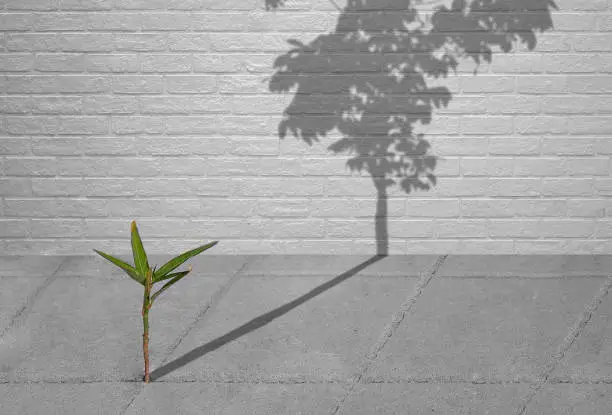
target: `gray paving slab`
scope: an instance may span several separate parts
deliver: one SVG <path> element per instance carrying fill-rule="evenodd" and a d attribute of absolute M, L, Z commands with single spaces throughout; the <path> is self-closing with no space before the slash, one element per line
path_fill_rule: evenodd
<path fill-rule="evenodd" d="M 3 370 L 11 380 L 43 380 L 90 379 L 113 380 L 143 377 L 142 338 L 143 330 L 141 312 L 143 293 L 143 287 L 129 278 L 111 281 L 91 278 L 63 277 L 52 282 L 35 303 L 22 325 L 6 333 L 0 344 L 0 360 Z M 198 313 L 206 306 L 214 292 L 218 290 L 229 277 L 210 277 L 190 275 L 159 296 L 150 312 L 150 356 L 152 364 L 158 364 L 165 355 L 169 347 L 194 320 Z"/>
<path fill-rule="evenodd" d="M 339 414 L 346 415 L 388 415 L 405 414 L 416 415 L 420 414 L 463 415 L 472 414 L 495 415 L 516 415 L 516 411 L 521 403 L 520 397 L 527 392 L 528 384 L 488 385 L 456 384 L 434 384 L 400 383 L 398 384 L 377 384 L 357 385 L 352 394 L 344 404 Z"/>
<path fill-rule="evenodd" d="M 612 256 L 605 255 L 490 255 L 450 255 L 439 271 L 438 276 L 496 277 L 513 277 L 517 276 L 530 277 L 592 276 L 607 276 L 612 275 Z"/>
<path fill-rule="evenodd" d="M 47 277 L 52 275 L 59 267 L 66 257 L 56 256 L 0 256 L 0 276 L 17 276 L 40 277 Z"/>
<path fill-rule="evenodd" d="M 546 363 L 549 355 L 554 352 L 591 298 L 598 292 L 602 282 L 601 278 L 582 277 L 549 279 L 488 279 L 434 278 L 398 328 L 366 375 L 367 380 L 407 380 L 426 381 L 430 380 L 485 381 L 534 381 Z"/>
<path fill-rule="evenodd" d="M 23 384 L 0 384 L 0 414 L 27 415 L 117 415 L 123 406 L 128 403 L 139 386 L 134 383 L 94 383 L 88 384 L 27 383 Z"/>
<path fill-rule="evenodd" d="M 235 282 L 215 308 L 185 339 L 170 359 L 173 363 L 163 370 L 167 379 L 245 382 L 268 381 L 326 381 L 345 380 L 355 373 L 361 360 L 380 335 L 382 329 L 399 306 L 412 291 L 418 279 L 410 277 L 369 277 L 356 275 L 320 293 L 322 284 L 335 282 L 330 276 L 276 277 L 245 277 Z"/>
<path fill-rule="evenodd" d="M 525 415 L 609 415 L 612 410 L 612 385 L 608 384 L 593 384 L 589 385 L 581 384 L 555 384 L 553 385 L 545 385 L 538 395 L 537 394 L 527 408 Z"/>
<path fill-rule="evenodd" d="M 96 277 L 106 277 L 110 278 L 121 277 L 125 277 L 129 278 L 122 270 L 110 262 L 96 254 L 87 256 L 73 256 L 67 257 L 58 275 L 65 276 Z M 181 266 L 179 270 L 187 269 L 190 264 L 193 268 L 192 275 L 221 276 L 233 275 L 242 268 L 245 263 L 250 259 L 250 256 L 244 255 L 239 256 L 221 255 L 207 255 L 205 252 L 195 257 L 192 257 Z M 158 265 L 158 268 L 176 255 L 148 255 L 150 266 Z M 115 255 L 111 252 L 108 253 L 130 264 L 134 264 L 133 258 L 129 255 Z"/>
<path fill-rule="evenodd" d="M 227 415 L 309 414 L 329 414 L 331 409 L 344 391 L 343 386 L 336 384 L 221 384 L 199 383 L 154 383 L 145 386 L 143 391 L 124 415 L 148 414 L 147 415 L 164 414 L 199 415 L 204 414 Z"/>
<path fill-rule="evenodd" d="M 254 256 L 242 273 L 246 275 L 292 275 L 296 276 L 315 275 L 334 275 L 345 272 L 373 258 L 371 255 L 274 255 L 263 256 Z M 438 255 L 399 255 L 397 256 L 378 257 L 365 267 L 359 269 L 358 274 L 363 275 L 386 276 L 417 276 L 430 271 L 437 259 Z"/>
<path fill-rule="evenodd" d="M 571 382 L 600 381 L 612 382 L 612 298 L 609 293 L 602 301 L 579 336 L 572 344 L 558 364 L 556 369 L 551 376 L 551 381 Z"/>

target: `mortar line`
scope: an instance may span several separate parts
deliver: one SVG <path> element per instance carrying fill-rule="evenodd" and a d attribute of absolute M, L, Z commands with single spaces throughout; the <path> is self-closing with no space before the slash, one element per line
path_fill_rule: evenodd
<path fill-rule="evenodd" d="M 32 294 L 27 297 L 24 303 L 13 316 L 10 322 L 5 329 L 0 332 L 0 341 L 2 341 L 5 335 L 14 328 L 27 317 L 29 311 L 34 305 L 36 301 L 55 279 L 58 273 L 64 266 L 70 257 L 71 256 L 64 256 L 64 258 L 50 276 L 44 278 L 43 283 L 36 288 Z"/>
<path fill-rule="evenodd" d="M 547 383 L 549 378 L 574 342 L 582 333 L 600 304 L 607 295 L 612 287 L 612 276 L 610 276 L 582 313 L 580 319 L 571 327 L 569 332 L 545 366 L 545 367 L 536 383 L 532 386 L 523 403 L 519 409 L 518 415 L 525 415 L 528 406 L 536 395 L 543 387 Z"/>
<path fill-rule="evenodd" d="M 379 354 L 382 350 L 408 312 L 412 309 L 418 297 L 420 297 L 431 280 L 445 261 L 448 255 L 441 255 L 435 262 L 431 271 L 421 277 L 414 288 L 413 294 L 408 297 L 400 306 L 399 310 L 393 314 L 391 321 L 384 327 L 383 332 L 371 350 L 366 355 L 357 374 L 350 381 L 350 385 L 342 398 L 337 403 L 332 411 L 332 415 L 337 415 L 341 410 L 349 396 L 351 395 L 356 385 L 360 383 L 366 372 L 374 361 L 378 358 Z"/>
<path fill-rule="evenodd" d="M 218 303 L 224 296 L 232 285 L 242 276 L 241 274 L 251 260 L 251 258 L 247 258 L 242 266 L 212 295 L 210 299 L 197 315 L 190 325 L 179 335 L 177 339 L 166 351 L 165 356 L 159 366 L 162 367 L 167 361 L 180 344 L 197 325 L 201 319 L 206 315 L 207 311 L 218 304 Z M 119 415 L 124 415 L 142 392 L 145 388 L 143 383 L 137 392 L 124 408 L 119 411 Z"/>

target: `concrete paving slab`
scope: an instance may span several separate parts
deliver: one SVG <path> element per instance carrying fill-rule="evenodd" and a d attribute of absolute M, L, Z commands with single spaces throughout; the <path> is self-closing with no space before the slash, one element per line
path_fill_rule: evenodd
<path fill-rule="evenodd" d="M 59 267 L 66 257 L 56 256 L 0 256 L 0 276 L 16 276 L 39 277 L 47 277 L 52 275 Z"/>
<path fill-rule="evenodd" d="M 455 384 L 431 384 L 401 383 L 399 384 L 377 384 L 357 385 L 352 394 L 347 400 L 340 411 L 341 415 L 388 415 L 405 414 L 416 415 L 420 414 L 461 415 L 473 414 L 494 415 L 515 415 L 517 408 L 521 405 L 520 397 L 527 392 L 528 384 L 487 385 Z"/>
<path fill-rule="evenodd" d="M 589 385 L 581 384 L 556 384 L 552 385 L 545 385 L 538 395 L 535 396 L 533 400 L 528 406 L 525 415 L 610 415 L 612 406 L 612 385 L 606 384 L 593 384 Z"/>
<path fill-rule="evenodd" d="M 72 378 L 88 380 L 110 380 L 142 378 L 143 373 L 142 336 L 143 330 L 141 312 L 143 292 L 143 287 L 129 278 L 113 281 L 74 277 L 64 277 L 53 281 L 42 294 L 21 326 L 7 332 L 0 346 L 0 361 L 5 371 L 9 368 L 8 378 L 12 380 L 64 380 Z M 168 352 L 168 348 L 193 321 L 200 311 L 206 306 L 214 292 L 220 288 L 227 278 L 195 276 L 190 275 L 159 296 L 150 312 L 150 358 L 152 364 L 158 364 Z"/>
<path fill-rule="evenodd" d="M 612 382 L 612 298 L 609 293 L 602 301 L 588 323 L 584 328 L 579 337 L 574 341 L 561 360 L 551 376 L 551 381 L 572 382 L 599 381 Z"/>
<path fill-rule="evenodd" d="M 252 276 L 236 281 L 211 313 L 185 339 L 169 360 L 171 364 L 159 371 L 168 379 L 243 382 L 272 381 L 327 381 L 346 380 L 358 369 L 359 363 L 380 335 L 382 329 L 402 302 L 412 291 L 418 278 L 392 277 L 385 278 L 354 276 L 327 290 L 321 288 L 324 283 L 334 284 L 332 277 L 260 277 Z"/>
<path fill-rule="evenodd" d="M 486 277 L 513 277 L 518 276 L 531 277 L 593 276 L 607 276 L 612 275 L 612 256 L 606 255 L 505 255 L 453 255 L 448 257 L 438 273 L 439 276 Z"/>
<path fill-rule="evenodd" d="M 601 278 L 580 277 L 551 279 L 476 279 L 434 278 L 380 354 L 379 358 L 366 375 L 366 379 L 426 381 L 430 380 L 485 381 L 534 381 L 543 368 L 549 355 L 554 352 L 591 298 L 598 292 L 602 282 Z"/>
<path fill-rule="evenodd" d="M 153 415 L 157 414 L 164 415 L 170 414 L 193 415 L 209 414 L 222 415 L 313 414 L 329 414 L 331 409 L 344 392 L 343 386 L 336 384 L 221 384 L 199 383 L 152 383 L 145 386 L 143 391 L 124 415 L 133 415 L 142 414 Z"/>
<path fill-rule="evenodd" d="M 118 277 L 130 279 L 120 268 L 98 255 L 91 256 L 71 256 L 67 258 L 58 275 L 65 276 L 96 277 L 107 277 L 112 279 Z M 238 256 L 220 255 L 207 255 L 203 253 L 198 256 L 191 258 L 182 265 L 178 270 L 185 270 L 190 264 L 193 269 L 191 275 L 222 276 L 233 275 L 240 270 L 243 266 L 250 258 L 245 255 Z M 158 268 L 177 255 L 149 255 L 149 262 L 151 266 L 158 265 Z M 129 255 L 112 255 L 132 265 L 134 264 L 133 258 Z"/>
<path fill-rule="evenodd" d="M 0 384 L 0 414 L 41 415 L 117 415 L 122 407 L 126 405 L 134 394 L 138 387 L 136 383 L 102 383 L 80 384 L 34 383 L 27 383 L 23 384 Z"/>
<path fill-rule="evenodd" d="M 354 268 L 375 257 L 371 255 L 273 255 L 265 256 L 257 255 L 253 259 L 243 271 L 243 275 L 292 275 L 296 276 L 317 275 L 335 275 Z M 358 275 L 393 276 L 417 276 L 430 271 L 439 256 L 433 255 L 399 255 L 395 256 L 379 257 L 358 271 Z"/>
<path fill-rule="evenodd" d="M 21 276 L 15 277 L 0 276 L 0 334 L 4 332 L 15 317 L 22 312 L 27 303 L 29 297 L 39 288 L 45 283 L 45 279 L 38 277 Z"/>

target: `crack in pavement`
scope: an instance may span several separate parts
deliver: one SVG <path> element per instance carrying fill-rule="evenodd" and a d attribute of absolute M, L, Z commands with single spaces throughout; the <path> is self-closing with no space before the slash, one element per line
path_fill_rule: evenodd
<path fill-rule="evenodd" d="M 591 301 L 585 308 L 577 322 L 572 326 L 569 332 L 559 346 L 557 350 L 551 357 L 547 363 L 538 380 L 530 390 L 519 410 L 517 415 L 525 415 L 528 406 L 536 395 L 548 381 L 558 364 L 575 341 L 582 333 L 595 312 L 612 287 L 612 276 L 610 276 Z"/>
<path fill-rule="evenodd" d="M 15 328 L 18 324 L 23 322 L 36 301 L 52 283 L 52 282 L 56 280 L 59 272 L 69 260 L 71 256 L 65 256 L 64 258 L 53 272 L 49 276 L 45 278 L 42 284 L 36 288 L 32 294 L 27 297 L 24 303 L 13 316 L 10 322 L 5 329 L 0 332 L 0 343 L 3 342 L 5 335 Z"/>
<path fill-rule="evenodd" d="M 399 309 L 392 317 L 391 322 L 384 327 L 383 332 L 371 351 L 367 353 L 357 374 L 353 377 L 347 390 L 343 397 L 340 399 L 332 410 L 331 415 L 338 415 L 346 401 L 353 391 L 356 385 L 361 382 L 363 377 L 370 366 L 374 362 L 405 316 L 413 307 L 418 297 L 422 295 L 423 291 L 445 261 L 448 255 L 442 255 L 436 260 L 431 271 L 422 276 L 414 288 L 413 294 L 406 299 L 401 305 Z"/>

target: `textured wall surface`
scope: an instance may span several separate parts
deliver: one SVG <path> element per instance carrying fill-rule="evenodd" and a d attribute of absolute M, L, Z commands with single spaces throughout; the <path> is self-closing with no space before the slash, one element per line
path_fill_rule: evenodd
<path fill-rule="evenodd" d="M 119 254 L 129 252 L 129 222 L 136 219 L 146 247 L 152 253 L 173 253 L 213 240 L 221 241 L 210 253 L 330 254 L 419 253 L 609 253 L 612 249 L 612 178 L 609 173 L 612 150 L 612 0 L 507 0 L 471 1 L 333 0 L 0 0 L 0 251 L 4 254 L 91 254 L 92 247 Z"/>

